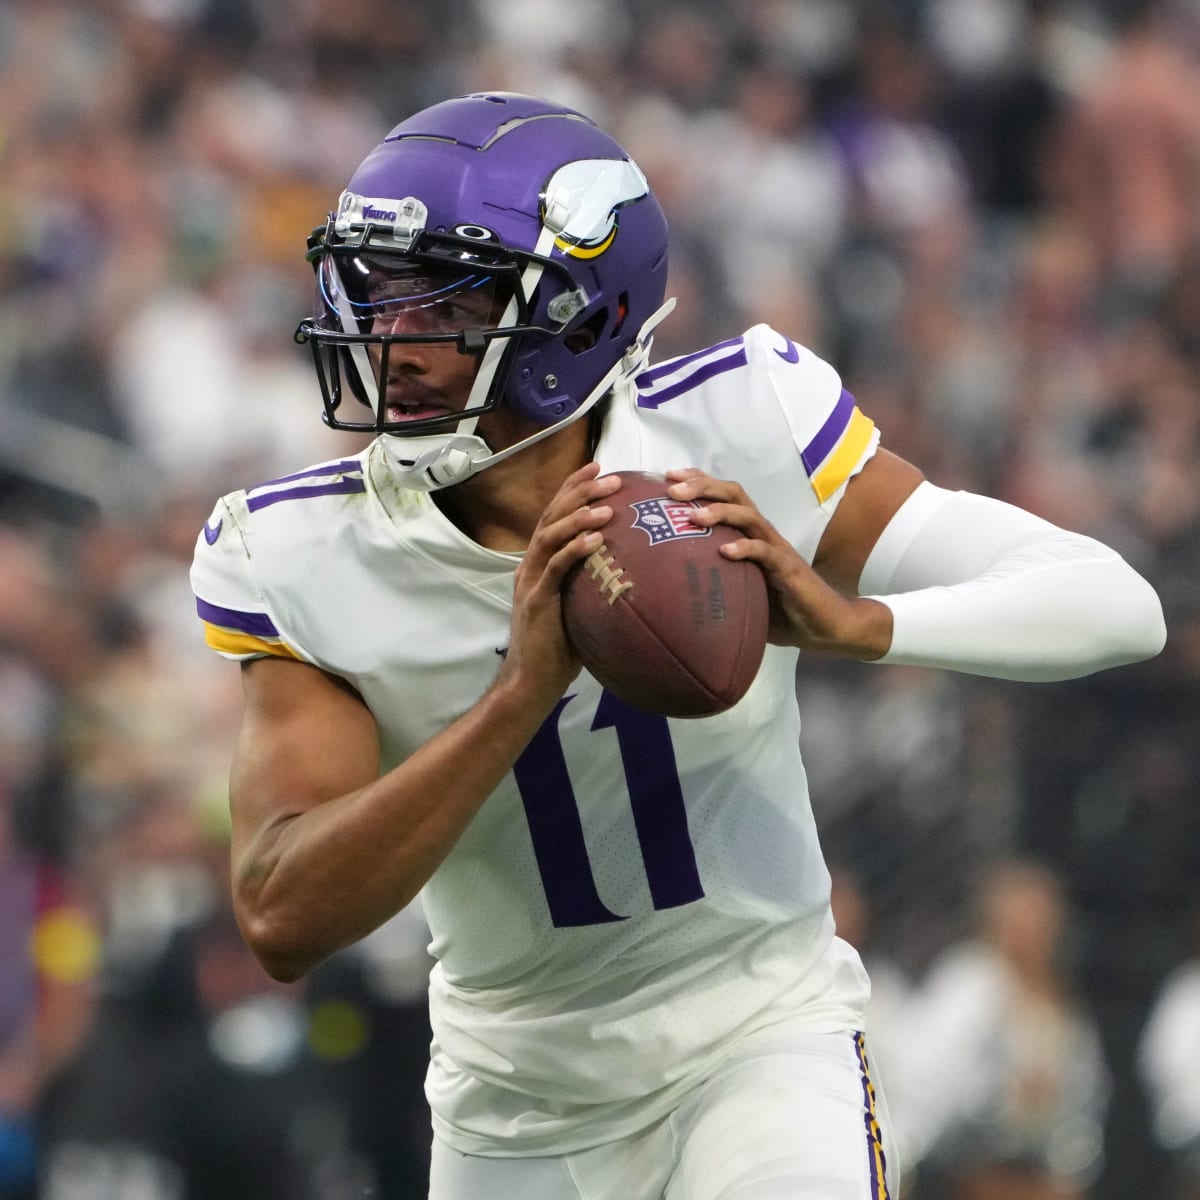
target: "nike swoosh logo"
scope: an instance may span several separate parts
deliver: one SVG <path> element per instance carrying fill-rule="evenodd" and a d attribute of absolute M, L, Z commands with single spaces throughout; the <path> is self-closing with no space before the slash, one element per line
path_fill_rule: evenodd
<path fill-rule="evenodd" d="M 795 344 L 789 339 L 784 338 L 787 348 L 783 350 L 776 348 L 775 353 L 781 357 L 785 362 L 792 363 L 798 363 L 799 359 L 799 352 Z"/>
<path fill-rule="evenodd" d="M 223 518 L 218 520 L 215 526 L 205 523 L 203 531 L 207 544 L 212 545 L 215 543 L 220 533 L 223 523 Z"/>

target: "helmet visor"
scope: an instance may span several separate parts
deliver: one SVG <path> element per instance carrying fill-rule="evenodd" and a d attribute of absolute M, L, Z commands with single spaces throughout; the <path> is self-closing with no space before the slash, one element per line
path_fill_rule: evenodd
<path fill-rule="evenodd" d="M 462 268 L 386 255 L 345 253 L 324 255 L 317 270 L 318 310 L 324 312 L 326 326 L 347 334 L 390 337 L 452 337 L 468 329 L 490 329 L 498 326 L 512 292 L 510 280 L 480 269 Z"/>

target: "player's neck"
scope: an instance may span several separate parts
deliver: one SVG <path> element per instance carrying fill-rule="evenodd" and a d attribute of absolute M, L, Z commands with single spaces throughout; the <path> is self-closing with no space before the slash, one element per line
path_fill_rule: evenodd
<path fill-rule="evenodd" d="M 482 471 L 463 483 L 434 493 L 434 499 L 444 514 L 465 534 L 487 548 L 504 552 L 518 552 L 526 549 L 542 512 L 567 477 L 591 459 L 587 421 L 578 421 L 547 438 Z"/>

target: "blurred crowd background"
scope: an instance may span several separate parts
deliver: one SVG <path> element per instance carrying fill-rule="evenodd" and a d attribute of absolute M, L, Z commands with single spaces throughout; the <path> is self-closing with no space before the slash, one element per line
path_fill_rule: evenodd
<path fill-rule="evenodd" d="M 479 89 L 531 91 L 580 107 L 623 140 L 648 174 L 672 222 L 674 317 L 657 334 L 656 357 L 691 350 L 765 320 L 834 361 L 891 449 L 916 461 L 936 483 L 994 494 L 1113 544 L 1159 588 L 1170 642 L 1155 661 L 1078 682 L 1034 687 L 921 671 L 801 661 L 804 741 L 843 934 L 862 948 L 876 979 L 871 1036 L 897 1120 L 910 1200 L 1187 1200 L 1200 1196 L 1200 373 L 1200 2 L 1095 0 L 139 0 L 2 0 L 0 24 L 0 1192 L 2 1200 L 403 1200 L 424 1195 L 428 1132 L 420 1085 L 426 1053 L 424 924 L 413 909 L 297 986 L 271 984 L 241 946 L 228 907 L 226 770 L 239 712 L 238 671 L 203 648 L 186 577 L 194 538 L 217 495 L 359 447 L 320 425 L 317 383 L 292 333 L 312 294 L 302 249 L 359 160 L 402 116 L 446 96 Z"/>

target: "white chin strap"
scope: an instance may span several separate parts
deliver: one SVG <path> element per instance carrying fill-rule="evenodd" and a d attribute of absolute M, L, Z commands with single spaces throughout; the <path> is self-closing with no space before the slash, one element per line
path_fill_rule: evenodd
<path fill-rule="evenodd" d="M 454 433 L 407 437 L 386 434 L 383 440 L 390 464 L 401 484 L 413 490 L 432 491 L 461 482 L 482 470 L 553 434 L 582 417 L 612 389 L 633 378 L 644 369 L 649 357 L 653 329 L 674 310 L 676 299 L 670 298 L 644 322 L 635 340 L 574 412 L 564 420 L 548 426 L 501 451 L 493 452 L 484 440 L 473 432 L 477 417 L 461 421 Z"/>
<path fill-rule="evenodd" d="M 414 490 L 433 491 L 458 482 L 481 470 L 491 459 L 491 453 L 485 442 L 477 435 L 454 433 L 405 437 L 384 434 L 383 441 L 389 462 L 401 485 Z"/>

